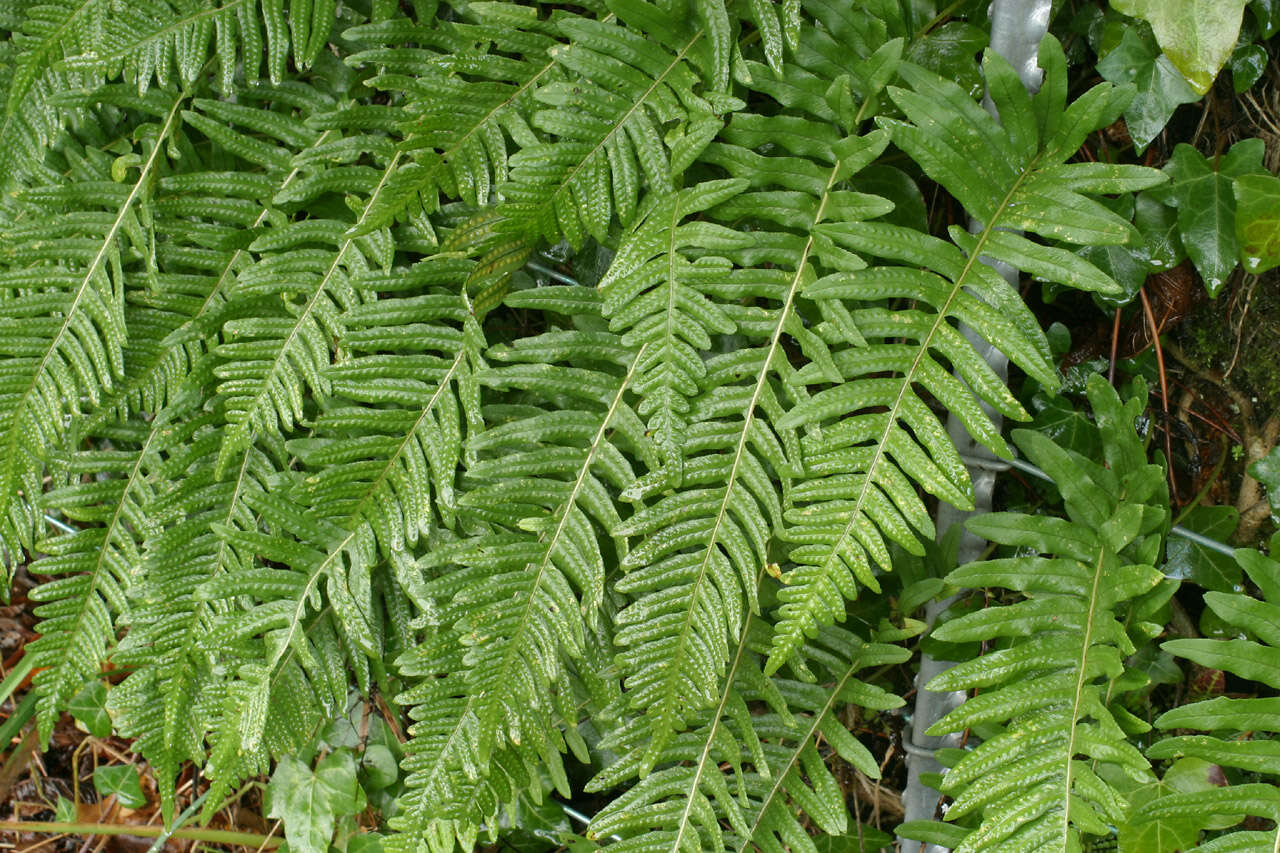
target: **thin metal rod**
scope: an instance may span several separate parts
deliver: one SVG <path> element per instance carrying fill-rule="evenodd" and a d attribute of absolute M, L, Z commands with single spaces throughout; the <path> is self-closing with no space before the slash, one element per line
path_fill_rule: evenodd
<path fill-rule="evenodd" d="M 1052 478 L 1047 473 L 1030 463 L 1020 459 L 1004 460 L 991 457 L 982 457 L 967 455 L 960 456 L 967 466 L 999 471 L 1014 468 L 1044 481 L 1052 482 Z M 1173 525 L 1170 530 L 1171 534 L 1178 536 L 1227 556 L 1235 556 L 1236 548 L 1179 525 Z"/>
<path fill-rule="evenodd" d="M 576 279 L 537 261 L 530 260 L 526 264 L 527 267 L 554 280 L 566 285 L 573 286 L 582 286 Z"/>

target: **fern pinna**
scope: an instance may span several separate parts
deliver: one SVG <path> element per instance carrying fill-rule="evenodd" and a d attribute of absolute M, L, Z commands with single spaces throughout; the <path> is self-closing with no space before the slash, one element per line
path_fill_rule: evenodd
<path fill-rule="evenodd" d="M 11 31 L 0 154 L 6 192 L 0 197 L 0 531 L 8 581 L 28 556 L 42 638 L 33 645 L 42 737 L 83 684 L 114 668 L 108 700 L 115 726 L 153 766 L 168 821 L 185 762 L 203 767 L 211 812 L 237 782 L 304 748 L 362 697 L 409 721 L 387 847 L 441 850 L 497 833 L 519 804 L 590 789 L 603 800 L 588 833 L 628 850 L 812 849 L 811 833 L 857 833 L 835 766 L 876 778 L 882 759 L 841 721 L 903 704 L 878 678 L 909 660 L 921 625 L 909 619 L 846 619 L 859 596 L 888 589 L 885 576 L 935 535 L 929 500 L 970 505 L 969 474 L 941 424 L 944 409 L 997 456 L 1012 452 L 983 407 L 1018 421 L 1028 414 L 979 352 L 993 346 L 1047 390 L 1058 384 L 1046 339 L 1017 291 L 980 259 L 1002 260 L 1054 285 L 1113 295 L 1119 287 L 1075 250 L 1130 242 L 1135 228 L 1098 199 L 1155 185 L 1155 169 L 1072 160 L 1087 135 L 1117 119 L 1133 92 L 1102 83 L 1068 103 L 1065 54 L 1051 37 L 1040 46 L 1044 86 L 1031 96 L 999 55 L 942 67 L 925 4 L 812 0 L 596 0 L 555 8 L 507 2 L 97 1 L 0 6 Z M 967 849 L 1065 849 L 1127 813 L 1123 794 L 1099 763 L 1145 781 L 1149 764 L 1121 735 L 1136 728 L 1107 689 L 1143 629 L 1123 620 L 1157 584 L 1160 479 L 1131 434 L 1132 409 L 1093 386 L 1094 409 L 1114 455 L 1103 468 L 1020 432 L 1014 442 L 1043 467 L 1085 471 L 1063 491 L 1071 521 L 995 516 L 973 524 L 994 541 L 1043 554 L 958 570 L 951 582 L 1007 586 L 1029 600 L 943 625 L 939 637 L 996 639 L 1000 649 L 943 677 L 947 686 L 999 686 L 947 721 L 986 739 L 946 777 Z M 959 202 L 976 225 L 930 233 L 920 193 L 930 183 Z M 984 762 L 1005 753 L 1036 783 L 1016 792 Z M 999 121 L 956 81 L 982 74 Z M 1023 643 L 1028 626 L 1056 627 L 1081 628 Z M 1005 680 L 1035 674 L 1036 695 Z M 73 530 L 50 535 L 46 514 Z"/>

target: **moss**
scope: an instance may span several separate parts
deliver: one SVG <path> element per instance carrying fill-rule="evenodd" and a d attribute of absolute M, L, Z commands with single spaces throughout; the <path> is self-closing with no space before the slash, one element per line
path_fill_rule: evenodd
<path fill-rule="evenodd" d="M 1196 363 L 1220 372 L 1231 370 L 1229 381 L 1234 388 L 1256 399 L 1257 411 L 1262 412 L 1274 411 L 1280 404 L 1280 314 L 1280 267 L 1261 276 L 1254 286 L 1252 296 L 1238 337 L 1233 322 L 1239 323 L 1240 308 L 1229 304 L 1226 294 L 1218 299 L 1202 303 L 1178 329 L 1177 338 L 1184 351 Z M 1239 336 L 1239 352 L 1235 354 Z M 1242 289 L 1238 298 L 1245 298 Z"/>

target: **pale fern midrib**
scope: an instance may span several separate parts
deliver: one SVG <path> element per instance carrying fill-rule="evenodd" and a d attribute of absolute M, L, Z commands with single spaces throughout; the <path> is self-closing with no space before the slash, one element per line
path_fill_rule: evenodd
<path fill-rule="evenodd" d="M 181 105 L 189 95 L 185 88 L 175 100 L 155 141 L 153 149 L 140 171 L 139 177 L 125 200 L 76 290 L 74 296 L 66 310 L 62 324 L 54 335 L 31 376 L 31 381 L 11 413 L 7 432 L 3 475 L 0 479 L 0 504 L 4 509 L 0 514 L 6 525 L 11 524 L 8 508 L 16 496 L 15 482 L 20 478 L 18 444 L 23 419 L 50 363 L 70 329 L 79 307 L 89 290 L 134 201 L 138 197 L 158 159 L 166 138 L 174 129 Z M 27 496 L 33 503 L 36 496 Z"/>
<path fill-rule="evenodd" d="M 684 58 L 705 32 L 705 28 L 699 28 L 663 71 L 620 117 L 599 140 L 566 174 L 558 186 L 539 207 L 554 203 L 565 191 L 569 190 L 576 175 L 598 154 L 608 141 L 620 132 L 625 132 L 625 126 L 631 116 L 643 107 L 649 98 L 675 69 L 680 65 Z"/>
<path fill-rule="evenodd" d="M 86 423 L 85 431 L 90 431 L 100 426 L 111 412 L 112 406 L 150 384 L 155 375 L 160 372 L 170 352 L 169 348 L 161 348 L 159 357 L 152 361 L 146 369 L 124 384 L 110 400 L 118 402 L 105 402 Z M 236 265 L 240 258 L 248 254 L 247 250 L 238 247 L 231 255 L 212 288 L 197 310 L 176 329 L 174 333 L 194 325 L 211 310 L 224 287 L 233 279 Z M 294 167 L 277 189 L 277 194 L 287 188 L 301 172 L 300 167 Z M 255 230 L 264 223 L 271 209 L 265 206 L 249 229 Z M 317 146 L 336 131 L 326 130 L 310 147 Z"/>
<path fill-rule="evenodd" d="M 157 417 L 152 420 L 151 428 L 124 481 L 124 486 L 110 518 L 104 527 L 105 537 L 96 557 L 92 570 L 87 573 L 91 579 L 89 588 L 79 593 L 79 602 L 71 628 L 64 632 L 68 640 L 60 649 L 56 663 L 50 669 L 60 687 L 67 677 L 78 678 L 82 675 L 71 662 L 71 652 L 75 647 L 75 641 L 82 633 L 86 616 L 90 608 L 90 602 L 96 600 L 100 581 L 106 568 L 106 562 L 112 551 L 112 540 L 122 522 L 124 510 L 129 501 L 130 493 L 142 478 L 141 471 L 153 443 L 167 426 L 167 418 Z"/>
<path fill-rule="evenodd" d="M 711 751 L 729 700 L 734 693 L 733 685 L 736 673 L 745 655 L 751 620 L 757 617 L 752 613 L 744 624 L 735 656 L 725 675 L 724 686 L 696 767 L 685 796 L 686 802 L 679 819 L 677 834 L 670 847 L 671 853 L 679 853 L 686 830 L 690 824 L 695 795 L 699 789 L 702 778 L 708 767 Z"/>
<path fill-rule="evenodd" d="M 928 333 L 919 344 L 911 366 L 901 380 L 899 391 L 885 418 L 885 427 L 876 445 L 874 453 L 844 528 L 820 568 L 826 577 L 832 573 L 843 549 L 863 511 L 863 506 L 874 485 L 877 468 L 884 458 L 888 439 L 897 422 L 900 410 L 917 372 L 941 326 L 946 323 L 950 306 L 963 288 L 974 265 L 980 262 L 981 250 L 1010 200 L 1035 167 L 1038 157 L 1029 162 L 997 207 L 991 223 L 986 224 L 945 302 L 937 308 L 934 321 Z"/>
<path fill-rule="evenodd" d="M 647 343 L 638 349 L 630 366 L 604 416 L 580 467 L 571 492 L 560 506 L 556 528 L 545 544 L 542 560 L 537 567 L 527 595 L 524 600 L 516 634 L 507 641 L 499 670 L 504 673 L 510 670 L 514 664 L 520 646 L 519 641 L 529 626 L 532 612 L 543 579 L 552 563 L 552 557 L 565 528 L 568 518 L 574 507 L 613 418 L 621 404 L 626 390 L 629 386 L 647 347 Z"/>
<path fill-rule="evenodd" d="M 1101 588 L 1108 547 L 1100 542 L 1098 559 L 1093 567 L 1093 579 L 1081 645 L 1081 653 L 1076 672 L 1076 679 L 1068 723 L 1069 732 L 1065 748 L 1061 805 L 1062 814 L 1061 837 L 1064 850 L 1069 848 L 1067 842 L 1070 836 L 1070 797 L 1072 781 L 1072 767 L 1078 723 L 1086 682 L 1088 657 L 1092 642 L 1095 617 L 1100 607 Z"/>
<path fill-rule="evenodd" d="M 336 544 L 330 546 L 326 556 L 311 573 L 300 595 L 288 628 L 287 641 L 268 664 L 274 675 L 277 664 L 285 658 L 284 650 L 291 648 L 293 638 L 304 620 L 308 601 L 312 590 L 336 559 L 340 557 L 359 532 L 363 508 L 374 496 L 393 468 L 416 431 L 439 400 L 450 379 L 465 357 L 464 350 L 459 353 L 449 371 L 441 381 L 428 403 L 393 454 L 388 458 L 379 475 L 371 484 L 360 501 L 353 507 L 339 529 L 346 529 L 346 535 Z"/>
<path fill-rule="evenodd" d="M 271 378 L 277 375 L 288 358 L 291 346 L 312 314 L 340 266 L 343 259 L 355 240 L 356 236 L 347 236 L 339 247 L 329 268 L 314 289 L 302 311 L 297 315 L 289 333 L 283 341 L 270 367 L 263 377 L 259 391 L 250 398 L 251 402 L 243 411 L 243 419 L 232 426 L 231 434 L 237 440 L 246 440 L 256 433 L 255 415 L 270 398 L 269 390 Z M 353 229 L 358 229 L 370 210 L 402 156 L 402 152 L 397 152 L 382 174 L 381 178 Z"/>
<path fill-rule="evenodd" d="M 769 792 L 762 800 L 751 829 L 751 838 L 755 837 L 769 805 L 781 791 L 788 772 L 795 765 L 804 749 L 811 743 L 822 722 L 831 711 L 838 700 L 840 693 L 859 667 L 859 657 L 855 656 L 850 660 L 848 668 L 837 683 L 831 690 L 824 705 L 814 713 L 809 727 L 798 740 L 796 748 L 792 750 L 785 766 L 773 769 L 774 782 Z"/>
<path fill-rule="evenodd" d="M 688 639 L 699 594 L 710 566 L 713 551 L 717 546 L 720 529 L 726 516 L 755 414 L 755 409 L 765 383 L 789 313 L 803 276 L 803 272 L 814 243 L 814 236 L 811 228 L 782 307 L 750 399 L 744 411 L 744 422 L 724 489 L 724 495 L 709 535 L 698 570 L 691 584 L 692 588 L 672 662 L 668 664 L 664 680 L 664 695 L 670 702 L 676 699 L 676 681 L 680 675 L 675 663 L 681 659 Z M 821 222 L 840 168 L 838 161 L 832 170 L 814 216 L 815 225 Z"/>

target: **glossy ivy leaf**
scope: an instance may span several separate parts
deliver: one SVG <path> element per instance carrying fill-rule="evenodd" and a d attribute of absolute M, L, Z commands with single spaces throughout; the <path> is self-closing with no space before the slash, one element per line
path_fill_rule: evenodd
<path fill-rule="evenodd" d="M 1236 202 L 1236 230 L 1241 260 L 1247 272 L 1257 275 L 1280 265 L 1280 178 L 1264 174 L 1248 174 L 1237 177 L 1233 186 Z"/>
<path fill-rule="evenodd" d="M 1280 29 L 1280 0 L 1249 0 L 1249 6 L 1254 16 L 1260 31 L 1260 38 L 1269 39 Z"/>
<path fill-rule="evenodd" d="M 1201 830 L 1213 822 L 1211 817 L 1191 811 L 1151 817 L 1142 813 L 1141 807 L 1164 795 L 1207 791 L 1214 787 L 1217 768 L 1209 762 L 1199 758 L 1185 757 L 1171 764 L 1160 780 L 1140 786 L 1129 792 L 1131 810 L 1129 819 L 1118 827 L 1119 850 L 1137 853 L 1170 853 L 1191 848 L 1197 840 Z"/>
<path fill-rule="evenodd" d="M 1117 84 L 1129 82 L 1136 86 L 1138 92 L 1124 114 L 1129 133 L 1138 152 L 1142 152 L 1167 124 L 1175 109 L 1182 104 L 1195 102 L 1199 96 L 1184 77 L 1160 51 L 1151 35 L 1144 27 L 1133 26 L 1126 29 L 1119 45 L 1098 62 L 1097 71 L 1105 79 Z"/>
<path fill-rule="evenodd" d="M 107 690 L 100 681 L 95 680 L 87 684 L 70 702 L 67 709 L 77 721 L 81 723 L 90 734 L 98 738 L 107 738 L 111 732 L 111 720 L 106 708 Z"/>
<path fill-rule="evenodd" d="M 907 53 L 908 59 L 944 77 L 953 80 L 972 95 L 982 92 L 981 69 L 975 59 L 988 45 L 988 33 L 972 24 L 960 21 L 951 21 L 935 29 L 925 37 L 914 41 Z"/>
<path fill-rule="evenodd" d="M 1111 5 L 1120 12 L 1149 21 L 1160 46 L 1176 69 L 1184 75 L 1199 94 L 1206 93 L 1233 50 L 1240 30 L 1245 0 L 1112 0 Z"/>
<path fill-rule="evenodd" d="M 1260 139 L 1248 139 L 1237 143 L 1216 163 L 1211 162 L 1190 145 L 1179 143 L 1164 170 L 1173 178 L 1170 184 L 1153 192 L 1158 197 L 1166 197 L 1178 210 L 1178 224 L 1182 242 L 1211 296 L 1217 295 L 1236 266 L 1239 255 L 1236 215 L 1236 199 L 1232 180 L 1243 175 L 1263 173 L 1262 159 L 1266 144 Z"/>
<path fill-rule="evenodd" d="M 1271 451 L 1263 458 L 1253 463 L 1249 468 L 1249 474 L 1259 482 L 1263 484 L 1266 489 L 1273 517 L 1280 516 L 1280 447 L 1273 447 Z"/>
<path fill-rule="evenodd" d="M 141 788 L 137 769 L 130 765 L 111 765 L 100 767 L 94 771 L 93 778 L 94 787 L 101 800 L 113 794 L 123 808 L 138 809 L 145 805 L 147 800 Z"/>
<path fill-rule="evenodd" d="M 1236 93 L 1240 94 L 1252 88 L 1265 71 L 1270 57 L 1263 45 L 1252 43 L 1238 45 L 1227 63 L 1227 68 L 1231 71 L 1233 88 Z"/>
<path fill-rule="evenodd" d="M 1149 193 L 1138 193 L 1134 200 L 1135 225 L 1144 239 L 1141 246 L 1133 250 L 1154 269 L 1165 270 L 1173 268 L 1187 257 L 1179 234 L 1176 209 L 1160 202 Z"/>
<path fill-rule="evenodd" d="M 321 759 L 314 771 L 307 764 L 288 756 L 281 758 L 268 786 L 271 805 L 269 817 L 283 819 L 286 837 L 291 848 L 299 853 L 326 853 L 333 835 L 336 818 L 356 813 L 364 806 L 364 796 L 358 785 L 355 761 L 349 749 L 339 749 Z"/>

